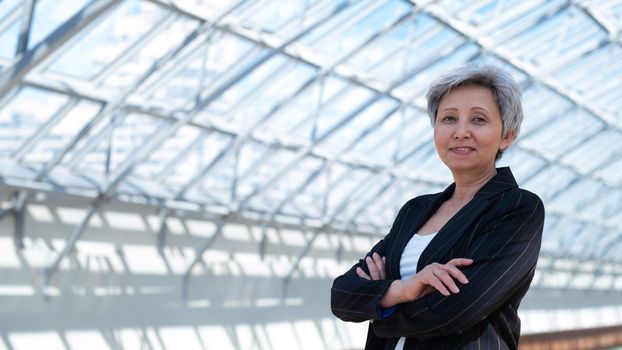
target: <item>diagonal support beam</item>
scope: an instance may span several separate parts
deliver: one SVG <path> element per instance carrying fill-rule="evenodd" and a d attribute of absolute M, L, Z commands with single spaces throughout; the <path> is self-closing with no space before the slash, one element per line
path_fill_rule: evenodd
<path fill-rule="evenodd" d="M 83 29 L 89 25 L 94 21 L 112 9 L 120 1 L 116 0 L 102 0 L 88 3 L 84 8 L 55 30 L 31 50 L 27 51 L 9 68 L 0 76 L 0 98 L 19 84 L 23 78 L 28 73 L 41 62 L 52 55 L 62 46 L 78 34 Z"/>
<path fill-rule="evenodd" d="M 454 17 L 439 5 L 433 4 L 429 4 L 429 1 L 407 0 L 411 3 L 416 6 L 422 7 L 424 12 L 436 19 L 467 39 L 472 41 L 504 62 L 525 73 L 532 79 L 551 89 L 577 106 L 587 111 L 592 115 L 622 132 L 622 120 L 610 113 L 607 113 L 598 106 L 563 85 L 558 81 L 553 78 L 541 74 L 535 66 L 523 61 L 501 46 L 494 42 L 489 38 L 479 34 L 475 27 Z"/>
<path fill-rule="evenodd" d="M 82 220 L 78 226 L 77 225 L 69 237 L 63 249 L 56 257 L 52 263 L 44 269 L 44 291 L 46 287 L 50 286 L 50 282 L 53 275 L 58 269 L 63 259 L 73 251 L 76 243 L 80 238 L 84 232 L 90 220 L 97 211 L 105 202 L 106 198 L 100 195 L 88 208 Z M 44 298 L 49 297 L 44 294 Z"/>
<path fill-rule="evenodd" d="M 188 293 L 190 280 L 192 276 L 192 272 L 195 267 L 202 259 L 204 253 L 222 236 L 222 232 L 224 227 L 234 216 L 231 212 L 230 214 L 224 215 L 218 222 L 215 230 L 213 234 L 206 240 L 202 246 L 197 249 L 195 258 L 193 260 L 188 266 L 183 276 L 182 290 L 182 294 L 183 300 L 188 300 Z"/>
<path fill-rule="evenodd" d="M 30 37 L 31 30 L 32 26 L 32 20 L 35 4 L 35 0 L 25 0 L 23 4 L 23 8 L 22 23 L 18 40 L 16 51 L 16 56 L 22 56 L 26 53 Z"/>
<path fill-rule="evenodd" d="M 25 210 L 26 204 L 28 197 L 28 191 L 20 191 L 15 194 L 13 203 L 14 225 L 14 241 L 16 250 L 20 250 L 24 247 L 23 238 L 24 240 L 25 218 Z"/>
<path fill-rule="evenodd" d="M 342 212 L 352 203 L 351 198 L 353 196 L 346 196 L 341 202 L 334 212 L 328 217 L 323 219 L 323 224 L 315 230 L 305 246 L 298 255 L 290 270 L 284 279 L 284 293 L 286 289 L 294 274 L 298 269 L 300 263 L 310 250 L 315 240 L 334 220 Z M 357 187 L 352 195 L 367 190 L 368 184 L 373 182 L 373 180 L 381 177 L 387 173 L 386 169 L 383 171 L 370 174 L 366 179 L 362 181 L 362 185 Z M 379 189 L 378 193 L 384 192 L 386 190 L 386 186 Z M 351 217 L 348 221 L 352 221 L 354 217 Z M 360 206 L 357 211 L 357 212 L 361 210 Z"/>

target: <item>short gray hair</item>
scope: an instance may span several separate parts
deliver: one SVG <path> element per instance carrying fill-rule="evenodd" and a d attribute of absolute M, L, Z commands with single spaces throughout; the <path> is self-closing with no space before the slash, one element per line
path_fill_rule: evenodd
<path fill-rule="evenodd" d="M 521 124 L 523 120 L 523 113 L 521 101 L 521 94 L 519 86 L 510 74 L 506 71 L 498 67 L 486 64 L 470 64 L 457 67 L 447 72 L 432 82 L 427 93 L 427 111 L 431 121 L 432 125 L 434 125 L 440 102 L 442 98 L 454 88 L 466 85 L 475 85 L 488 87 L 491 91 L 500 111 L 502 124 L 502 137 L 506 137 L 508 133 L 514 131 L 516 139 L 519 133 Z M 500 150 L 496 158 L 499 159 L 502 153 Z"/>

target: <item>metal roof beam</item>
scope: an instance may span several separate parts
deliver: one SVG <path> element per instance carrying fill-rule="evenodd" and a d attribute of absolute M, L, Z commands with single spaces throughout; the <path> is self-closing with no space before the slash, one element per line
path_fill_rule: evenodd
<path fill-rule="evenodd" d="M 599 11 L 591 6 L 585 1 L 576 0 L 571 2 L 582 11 L 589 17 L 599 26 L 608 33 L 609 40 L 613 43 L 617 43 L 618 45 L 622 46 L 622 38 L 618 29 L 607 17 Z"/>
<path fill-rule="evenodd" d="M 515 68 L 527 74 L 533 80 L 543 84 L 581 108 L 589 112 L 597 118 L 610 125 L 619 131 L 622 131 L 622 119 L 617 118 L 610 113 L 607 113 L 591 102 L 563 85 L 555 79 L 542 75 L 535 66 L 521 60 L 509 51 L 500 46 L 488 37 L 478 34 L 477 29 L 468 23 L 458 20 L 446 11 L 440 5 L 426 3 L 423 11 L 454 30 L 461 35 L 475 43 L 501 60 L 509 64 Z M 407 0 L 416 6 L 420 6 L 423 1 L 411 0 Z"/>
<path fill-rule="evenodd" d="M 53 54 L 61 47 L 94 21 L 112 9 L 120 1 L 116 0 L 104 0 L 87 3 L 81 10 L 60 26 L 34 47 L 30 50 L 24 52 L 15 63 L 0 75 L 0 98 L 19 84 L 24 76 L 40 63 Z"/>
<path fill-rule="evenodd" d="M 98 94 L 93 90 L 87 91 L 87 94 L 83 95 L 81 89 L 76 86 L 69 88 L 65 86 L 71 84 L 51 79 L 44 80 L 43 75 L 35 79 L 31 78 L 27 79 L 27 84 L 40 87 L 45 89 L 49 88 L 59 93 L 65 93 L 69 95 L 87 99 L 106 105 L 111 97 L 104 94 Z M 146 102 L 144 104 L 133 99 L 129 99 L 126 103 L 123 108 L 127 110 L 174 122 L 178 117 L 173 110 L 166 110 L 156 105 L 151 105 Z M 204 131 L 215 131 L 227 135 L 237 137 L 240 133 L 239 128 L 233 127 L 225 123 L 213 121 L 205 122 L 190 121 L 186 124 Z M 249 139 L 255 142 L 269 146 L 278 146 L 282 148 L 295 151 L 305 146 L 300 143 L 294 143 L 286 138 L 277 136 L 268 138 L 258 135 L 251 135 Z M 367 169 L 377 169 L 378 167 L 385 166 L 384 163 L 375 161 L 371 162 L 346 157 L 339 160 L 339 163 Z M 432 179 L 425 179 L 406 174 L 398 175 L 401 170 L 395 169 L 394 174 L 399 177 L 421 182 L 428 182 L 438 184 Z M 311 155 L 320 159 L 327 159 L 326 155 L 320 152 L 311 151 Z"/>
<path fill-rule="evenodd" d="M 266 48 L 313 67 L 321 71 L 325 71 L 330 65 L 329 58 L 318 54 L 312 50 L 294 40 L 290 39 L 285 40 L 275 35 L 258 30 L 240 26 L 240 21 L 231 14 L 220 23 L 216 24 L 216 28 L 240 38 L 251 42 L 258 46 Z M 405 96 L 409 95 L 405 90 L 397 93 L 389 88 L 388 84 L 383 83 L 375 80 L 363 71 L 354 69 L 339 64 L 332 67 L 334 74 L 354 84 L 365 87 L 377 93 L 382 94 L 399 101 L 405 100 Z M 212 19 L 203 14 L 196 13 L 185 7 L 181 6 L 175 6 L 164 0 L 148 0 L 152 2 L 180 13 L 186 16 L 203 21 L 210 21 Z M 313 28 L 307 28 L 304 33 L 297 35 L 296 38 L 301 36 Z"/>
<path fill-rule="evenodd" d="M 285 138 L 280 138 L 279 136 L 267 138 L 257 135 L 251 135 L 249 139 L 255 142 L 271 147 L 275 146 L 281 148 L 297 151 L 306 146 L 298 143 L 295 144 Z M 214 131 L 234 137 L 239 137 L 240 130 L 224 123 L 208 122 L 191 122 L 187 125 L 198 128 L 204 131 Z M 177 118 L 173 112 L 164 110 L 162 108 L 145 105 L 129 105 L 124 108 L 173 122 Z M 375 170 L 381 167 L 391 167 L 391 164 L 380 162 L 369 162 L 364 160 L 345 157 L 339 157 L 338 163 L 364 169 Z M 436 180 L 427 178 L 423 178 L 404 172 L 399 165 L 391 168 L 390 174 L 393 176 L 415 182 L 432 184 L 441 186 L 446 184 Z M 59 92 L 71 92 L 79 97 L 81 92 L 76 89 L 70 90 L 64 87 L 64 83 L 48 79 L 49 80 L 32 82 L 39 86 L 45 87 L 51 85 Z M 553 164 L 552 162 L 534 150 L 523 148 L 518 145 L 514 145 L 525 152 L 544 161 L 548 164 Z M 308 155 L 329 161 L 330 157 L 317 151 L 312 150 Z M 557 164 L 569 170 L 578 176 L 586 176 L 576 169 L 567 165 L 561 164 Z M 97 98 L 100 103 L 107 103 L 104 99 L 109 97 L 103 95 L 97 96 L 91 94 L 90 98 Z M 610 226 L 604 222 L 599 224 L 619 228 L 616 226 Z M 599 179 L 595 179 L 598 183 L 604 183 Z M 608 185 L 604 184 L 608 188 L 615 188 Z"/>
<path fill-rule="evenodd" d="M 6 13 L 4 17 L 0 18 L 0 33 L 5 32 L 9 28 L 17 21 L 19 20 L 22 13 L 19 9 L 23 6 L 17 3 L 11 10 Z M 2 65 L 8 65 L 12 62 L 5 62 L 3 58 Z"/>
<path fill-rule="evenodd" d="M 22 56 L 26 53 L 29 42 L 31 32 L 33 12 L 34 12 L 35 0 L 24 0 L 23 7 L 22 23 L 16 49 L 16 56 Z"/>

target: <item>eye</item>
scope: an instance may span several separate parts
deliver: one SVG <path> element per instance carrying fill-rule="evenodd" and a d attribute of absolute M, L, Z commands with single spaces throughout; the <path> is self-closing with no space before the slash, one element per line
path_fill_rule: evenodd
<path fill-rule="evenodd" d="M 445 123 L 450 123 L 456 121 L 457 119 L 456 117 L 451 115 L 448 115 L 441 118 L 441 121 Z"/>
<path fill-rule="evenodd" d="M 484 124 L 488 121 L 482 116 L 478 115 L 472 118 L 472 121 L 476 123 L 477 124 Z"/>

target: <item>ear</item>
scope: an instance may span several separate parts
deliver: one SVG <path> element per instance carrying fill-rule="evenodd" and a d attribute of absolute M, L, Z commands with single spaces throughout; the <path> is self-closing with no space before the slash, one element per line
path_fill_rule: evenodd
<path fill-rule="evenodd" d="M 516 134 L 515 131 L 510 131 L 512 132 L 508 132 L 506 136 L 503 138 L 501 143 L 500 148 L 502 151 L 506 150 L 513 142 Z"/>

